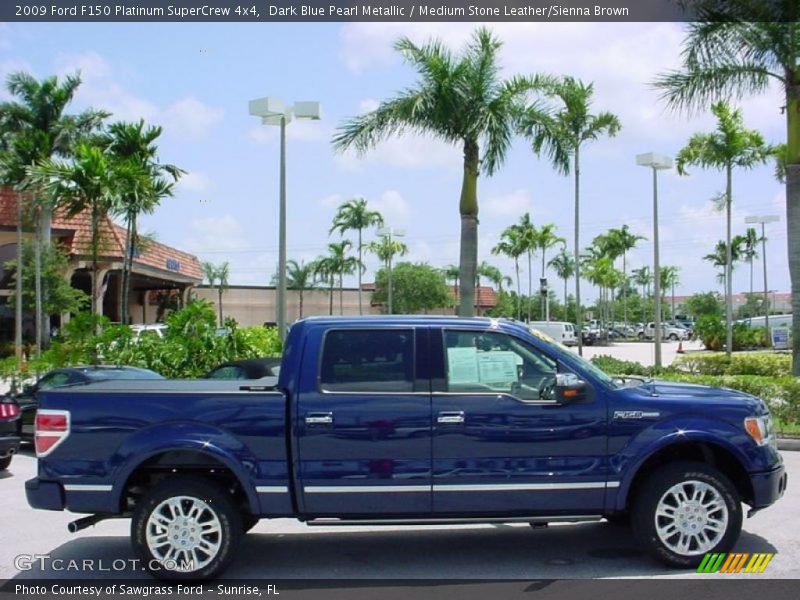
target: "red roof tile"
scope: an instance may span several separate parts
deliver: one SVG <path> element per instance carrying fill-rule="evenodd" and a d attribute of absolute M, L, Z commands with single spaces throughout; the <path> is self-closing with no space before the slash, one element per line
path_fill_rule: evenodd
<path fill-rule="evenodd" d="M 203 280 L 203 274 L 197 257 L 160 243 L 152 241 L 148 243 L 138 257 L 134 259 L 134 263 L 166 271 L 172 271 L 197 280 Z M 52 231 L 62 233 L 70 255 L 86 257 L 91 253 L 91 217 L 89 212 L 85 211 L 69 218 L 64 210 L 54 212 L 52 223 Z M 125 240 L 125 229 L 114 223 L 110 216 L 106 216 L 99 225 L 100 235 L 100 256 L 121 260 L 124 256 Z M 0 188 L 0 227 L 16 227 L 17 193 L 8 188 Z"/>

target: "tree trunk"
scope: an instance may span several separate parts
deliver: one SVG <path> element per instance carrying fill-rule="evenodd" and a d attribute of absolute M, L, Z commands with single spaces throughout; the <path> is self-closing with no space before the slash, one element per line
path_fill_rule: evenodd
<path fill-rule="evenodd" d="M 358 260 L 359 262 L 357 266 L 358 274 L 358 301 L 359 315 L 363 315 L 362 306 L 362 231 L 360 228 L 358 231 Z"/>
<path fill-rule="evenodd" d="M 92 202 L 91 219 L 92 237 L 91 241 L 92 267 L 92 283 L 91 304 L 92 314 L 94 319 L 93 332 L 96 336 L 98 332 L 97 326 L 98 304 L 99 297 L 98 292 L 99 288 L 98 275 L 99 233 L 99 209 L 97 205 L 97 201 Z"/>
<path fill-rule="evenodd" d="M 303 315 L 303 303 L 304 289 L 302 286 L 299 290 L 299 317 L 297 317 L 302 319 Z"/>
<path fill-rule="evenodd" d="M 129 322 L 129 305 L 130 281 L 135 247 L 136 225 L 136 213 L 128 215 L 126 226 L 125 257 L 123 262 L 122 293 L 122 323 L 127 325 Z"/>
<path fill-rule="evenodd" d="M 731 235 L 731 219 L 732 197 L 732 166 L 728 165 L 726 171 L 726 260 L 725 269 L 726 275 L 725 279 L 726 309 L 726 355 L 730 358 L 732 351 L 732 260 Z"/>
<path fill-rule="evenodd" d="M 334 275 L 331 275 L 329 285 L 329 315 L 332 316 L 333 314 L 333 299 L 334 295 L 335 277 Z"/>
<path fill-rule="evenodd" d="M 15 356 L 20 367 L 23 356 L 22 348 L 23 306 L 23 263 L 24 259 L 23 238 L 23 211 L 22 207 L 23 199 L 23 193 L 17 192 L 17 199 L 16 254 L 15 293 Z"/>
<path fill-rule="evenodd" d="M 532 254 L 530 250 L 527 251 L 528 267 L 528 279 L 529 283 L 528 290 L 527 315 L 528 322 L 532 321 L 531 320 L 532 304 Z"/>
<path fill-rule="evenodd" d="M 477 189 L 479 162 L 479 150 L 477 140 L 465 140 L 464 145 L 464 168 L 460 202 L 461 230 L 459 276 L 460 284 L 459 315 L 466 317 L 473 316 L 475 293 L 475 278 L 477 266 L 478 222 L 478 212 Z"/>
<path fill-rule="evenodd" d="M 343 315 L 343 275 L 340 271 L 339 276 L 339 301 L 340 315 Z"/>
<path fill-rule="evenodd" d="M 583 356 L 582 327 L 582 317 L 580 287 L 580 244 L 579 237 L 580 223 L 579 219 L 580 195 L 580 177 L 579 146 L 575 147 L 574 162 L 574 190 L 575 194 L 574 205 L 574 242 L 575 264 L 575 281 L 576 313 L 576 333 L 578 340 L 578 349 L 579 355 Z"/>
<path fill-rule="evenodd" d="M 788 257 L 791 286 L 793 353 L 792 372 L 793 376 L 800 376 L 800 85 L 795 85 L 787 95 L 787 128 L 788 132 L 786 178 L 786 200 Z M 800 80 L 800 69 L 794 75 L 796 81 Z"/>
<path fill-rule="evenodd" d="M 221 284 L 218 290 L 218 302 L 219 322 L 219 326 L 222 327 L 223 325 L 223 305 L 222 300 L 223 292 Z"/>
<path fill-rule="evenodd" d="M 42 287 L 41 274 L 41 253 L 43 248 L 49 248 L 51 243 L 52 219 L 52 210 L 46 203 L 40 209 L 37 240 L 38 258 L 35 258 L 36 264 L 35 284 L 36 288 L 36 318 L 39 329 L 37 333 L 37 348 L 41 347 L 43 349 L 49 347 L 50 337 L 49 316 L 44 314 L 44 310 L 46 290 Z"/>
<path fill-rule="evenodd" d="M 517 320 L 521 320 L 521 289 L 520 278 L 519 261 L 518 257 L 515 257 L 515 267 L 518 297 L 517 298 Z"/>
<path fill-rule="evenodd" d="M 37 232 L 35 237 L 34 250 L 34 268 L 35 306 L 35 356 L 40 357 L 43 345 L 43 329 L 49 329 L 44 327 L 44 323 L 41 268 L 42 264 L 41 252 L 42 248 L 41 231 L 41 221 L 36 226 Z"/>
<path fill-rule="evenodd" d="M 623 255 L 623 296 L 622 298 L 623 302 L 624 324 L 624 333 L 626 340 L 628 337 L 628 325 L 627 302 L 627 291 L 628 279 L 626 273 L 626 253 L 624 250 Z"/>

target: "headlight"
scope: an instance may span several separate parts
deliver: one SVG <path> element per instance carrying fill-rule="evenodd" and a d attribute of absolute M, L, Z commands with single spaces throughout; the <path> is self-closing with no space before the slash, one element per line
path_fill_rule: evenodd
<path fill-rule="evenodd" d="M 750 436 L 760 447 L 774 442 L 772 426 L 772 420 L 770 415 L 763 415 L 758 417 L 749 417 L 744 420 L 744 426 L 746 431 Z"/>

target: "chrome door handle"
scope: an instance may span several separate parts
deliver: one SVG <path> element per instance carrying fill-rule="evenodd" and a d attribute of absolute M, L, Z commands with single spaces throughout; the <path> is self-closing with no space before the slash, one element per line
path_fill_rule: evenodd
<path fill-rule="evenodd" d="M 465 419 L 464 411 L 455 411 L 453 412 L 440 412 L 437 418 L 437 422 L 441 424 L 463 424 Z"/>
<path fill-rule="evenodd" d="M 305 423 L 308 425 L 325 425 L 333 423 L 333 415 L 331 411 L 327 413 L 309 413 L 305 418 Z"/>

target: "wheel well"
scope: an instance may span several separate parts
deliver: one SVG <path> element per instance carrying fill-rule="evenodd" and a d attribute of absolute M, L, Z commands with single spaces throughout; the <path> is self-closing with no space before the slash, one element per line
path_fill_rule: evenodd
<path fill-rule="evenodd" d="M 250 513 L 248 497 L 235 473 L 217 457 L 203 452 L 192 450 L 171 450 L 154 455 L 137 466 L 127 479 L 120 499 L 121 511 L 127 513 L 133 510 L 139 497 L 150 488 L 164 480 L 174 476 L 190 474 L 208 479 L 220 485 L 232 495 L 236 504 L 245 512 Z"/>
<path fill-rule="evenodd" d="M 626 501 L 626 510 L 630 507 L 631 499 L 635 497 L 639 487 L 649 474 L 668 463 L 676 461 L 686 460 L 702 462 L 710 465 L 716 468 L 726 476 L 734 485 L 741 498 L 745 503 L 752 504 L 754 494 L 749 476 L 735 456 L 727 450 L 717 445 L 701 442 L 688 442 L 666 446 L 651 456 L 641 465 L 632 482 Z"/>

